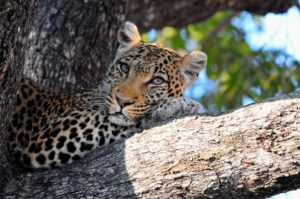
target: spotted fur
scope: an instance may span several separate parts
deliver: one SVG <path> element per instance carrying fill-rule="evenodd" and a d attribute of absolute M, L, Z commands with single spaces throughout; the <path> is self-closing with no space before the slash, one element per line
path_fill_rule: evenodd
<path fill-rule="evenodd" d="M 199 104 L 193 101 L 182 98 L 184 90 L 194 81 L 200 71 L 206 64 L 207 57 L 204 53 L 195 51 L 188 54 L 183 57 L 179 55 L 174 51 L 156 44 L 142 42 L 136 26 L 127 21 L 118 34 L 119 47 L 114 60 L 109 67 L 106 77 L 100 85 L 94 89 L 69 95 L 54 94 L 41 89 L 29 80 L 23 78 L 17 97 L 15 110 L 12 115 L 10 130 L 10 147 L 19 154 L 21 161 L 25 166 L 33 168 L 49 168 L 59 166 L 76 160 L 95 148 L 104 146 L 117 140 L 127 137 L 151 122 L 161 121 L 175 116 L 198 112 Z"/>

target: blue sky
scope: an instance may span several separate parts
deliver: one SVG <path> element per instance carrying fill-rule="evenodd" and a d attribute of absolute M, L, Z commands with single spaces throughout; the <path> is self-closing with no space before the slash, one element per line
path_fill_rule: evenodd
<path fill-rule="evenodd" d="M 262 18 L 261 25 L 261 29 L 258 29 L 251 15 L 247 13 L 243 13 L 241 18 L 239 18 L 233 21 L 233 24 L 245 30 L 247 34 L 246 37 L 246 41 L 250 44 L 251 48 L 256 50 L 261 49 L 267 50 L 270 49 L 275 49 L 282 50 L 288 54 L 293 56 L 300 61 L 300 14 L 298 8 L 292 6 L 287 13 L 281 14 L 268 14 Z"/>
<path fill-rule="evenodd" d="M 300 189 L 297 190 L 293 191 L 292 191 L 285 193 L 279 194 L 268 199 L 299 199 L 300 197 Z"/>

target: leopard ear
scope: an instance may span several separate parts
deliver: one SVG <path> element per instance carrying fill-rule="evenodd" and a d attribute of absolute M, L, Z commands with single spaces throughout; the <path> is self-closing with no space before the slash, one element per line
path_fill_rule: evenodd
<path fill-rule="evenodd" d="M 192 51 L 184 56 L 182 59 L 180 69 L 183 76 L 186 81 L 186 85 L 189 86 L 197 77 L 200 71 L 206 66 L 207 62 L 207 56 L 205 53 L 198 51 Z"/>
<path fill-rule="evenodd" d="M 141 37 L 136 25 L 128 21 L 126 21 L 123 26 L 119 29 L 118 34 L 118 40 L 119 46 L 117 52 L 116 58 L 120 57 L 123 53 L 127 51 L 135 45 L 139 43 L 141 41 Z"/>

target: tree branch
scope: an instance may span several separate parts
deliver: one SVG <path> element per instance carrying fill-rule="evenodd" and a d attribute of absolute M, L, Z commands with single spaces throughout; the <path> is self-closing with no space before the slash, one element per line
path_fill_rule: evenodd
<path fill-rule="evenodd" d="M 236 0 L 191 0 L 187 1 L 177 0 L 170 1 L 150 0 L 130 0 L 128 4 L 129 5 L 128 16 L 127 18 L 135 23 L 143 33 L 152 28 L 161 28 L 165 26 L 170 26 L 181 27 L 193 23 L 201 22 L 219 11 L 229 10 L 236 11 L 248 11 L 254 14 L 264 15 L 268 12 L 281 13 L 286 12 L 288 8 L 298 5 L 297 1 L 291 0 L 283 1 L 271 0 L 267 1 L 261 0 L 244 1 Z"/>
<path fill-rule="evenodd" d="M 19 178 L 10 182 L 6 187 L 4 195 L 14 198 L 18 197 L 43 198 L 50 195 L 54 197 L 71 197 L 92 196 L 101 198 L 156 197 L 163 198 L 190 197 L 211 198 L 260 198 L 291 189 L 300 188 L 300 93 L 296 93 L 242 108 L 225 114 L 205 116 L 193 116 L 174 120 L 170 122 L 145 131 L 132 137 L 124 142 L 117 143 L 95 151 L 86 157 L 74 163 L 58 169 L 29 172 L 23 172 Z"/>

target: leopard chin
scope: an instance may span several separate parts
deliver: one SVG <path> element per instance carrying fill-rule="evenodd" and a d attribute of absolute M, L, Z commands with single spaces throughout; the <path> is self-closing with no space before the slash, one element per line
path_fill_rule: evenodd
<path fill-rule="evenodd" d="M 108 119 L 110 122 L 119 126 L 133 126 L 137 123 L 136 122 L 129 119 L 124 115 L 120 113 L 117 113 L 109 115 Z"/>

